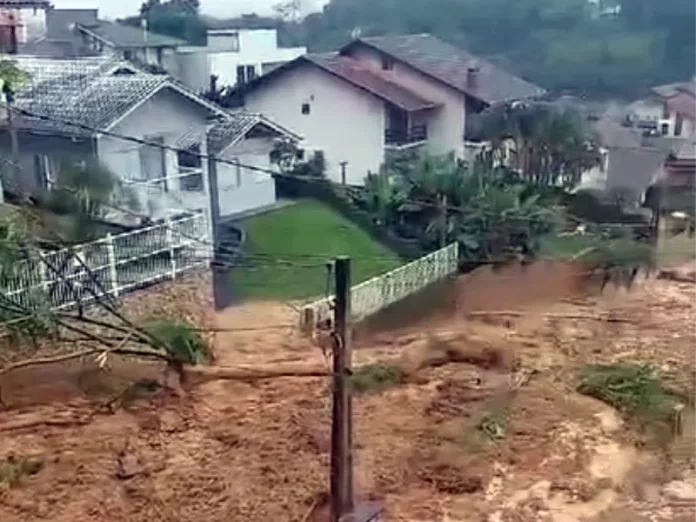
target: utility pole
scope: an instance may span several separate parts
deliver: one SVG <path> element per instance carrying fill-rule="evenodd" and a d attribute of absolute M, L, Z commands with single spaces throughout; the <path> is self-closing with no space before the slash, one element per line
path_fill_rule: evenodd
<path fill-rule="evenodd" d="M 442 193 L 439 197 L 440 224 L 439 231 L 439 247 L 444 248 L 447 243 L 447 195 Z"/>
<path fill-rule="evenodd" d="M 341 181 L 342 185 L 346 185 L 346 167 L 348 163 L 347 161 L 342 161 L 341 163 L 340 161 L 341 171 Z"/>
<path fill-rule="evenodd" d="M 335 287 L 336 295 L 334 309 L 334 324 L 335 328 L 333 362 L 333 397 L 331 443 L 331 522 L 341 522 L 345 515 L 352 515 L 354 510 L 352 459 L 352 408 L 351 393 L 348 381 L 352 366 L 352 351 L 350 345 L 351 275 L 349 257 L 338 257 L 335 262 Z"/>

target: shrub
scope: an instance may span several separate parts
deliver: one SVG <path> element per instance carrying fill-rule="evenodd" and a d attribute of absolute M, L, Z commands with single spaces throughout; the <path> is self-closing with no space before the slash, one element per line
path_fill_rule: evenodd
<path fill-rule="evenodd" d="M 350 378 L 349 383 L 353 391 L 358 394 L 363 393 L 377 392 L 404 382 L 406 374 L 402 367 L 394 364 L 382 363 L 375 363 L 356 368 Z"/>
<path fill-rule="evenodd" d="M 580 376 L 579 392 L 602 401 L 613 407 L 626 416 L 638 418 L 644 420 L 653 420 L 663 422 L 668 422 L 672 420 L 676 405 L 680 402 L 678 397 L 664 390 L 658 373 L 652 366 L 631 364 L 616 364 L 614 365 L 588 365 L 582 369 Z"/>
<path fill-rule="evenodd" d="M 159 319 L 147 321 L 144 328 L 154 339 L 162 343 L 167 352 L 177 363 L 193 365 L 204 363 L 212 359 L 209 347 L 194 325 L 182 319 L 173 318 L 171 319 Z"/>

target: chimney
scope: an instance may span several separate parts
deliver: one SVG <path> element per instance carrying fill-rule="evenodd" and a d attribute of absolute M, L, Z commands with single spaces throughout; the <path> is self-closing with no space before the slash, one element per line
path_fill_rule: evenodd
<path fill-rule="evenodd" d="M 471 64 L 467 69 L 467 87 L 470 89 L 475 90 L 478 88 L 479 72 L 479 68 L 477 64 Z"/>

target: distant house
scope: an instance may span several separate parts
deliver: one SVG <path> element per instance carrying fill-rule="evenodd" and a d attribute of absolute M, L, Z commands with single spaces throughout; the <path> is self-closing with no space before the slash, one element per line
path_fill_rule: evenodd
<path fill-rule="evenodd" d="M 278 138 L 300 139 L 300 137 L 270 121 L 263 116 L 242 111 L 235 111 L 212 127 L 208 134 L 208 153 L 213 157 L 208 161 L 212 179 L 217 180 L 219 213 L 222 220 L 229 220 L 244 213 L 273 205 L 276 201 L 275 179 L 268 173 L 276 168 L 271 162 L 271 153 Z"/>
<path fill-rule="evenodd" d="M 628 127 L 609 117 L 605 117 L 593 122 L 593 130 L 602 155 L 602 164 L 588 171 L 583 174 L 579 189 L 594 189 L 609 192 L 622 199 L 627 206 L 637 206 L 651 182 L 660 173 L 669 154 L 663 147 L 646 146 L 640 132 L 636 128 Z"/>
<path fill-rule="evenodd" d="M 628 108 L 628 116 L 638 127 L 648 130 L 652 130 L 654 134 L 670 137 L 689 139 L 696 137 L 696 80 L 681 82 L 654 87 L 649 96 L 633 103 Z"/>
<path fill-rule="evenodd" d="M 15 54 L 20 46 L 44 37 L 46 30 L 46 16 L 51 7 L 49 0 L 0 0 L 0 53 Z"/>
<path fill-rule="evenodd" d="M 198 92 L 209 89 L 211 74 L 217 78 L 217 85 L 221 87 L 230 87 L 241 86 L 268 72 L 278 66 L 293 60 L 306 53 L 306 47 L 278 47 L 277 29 L 260 29 L 212 28 L 207 31 L 207 46 L 184 46 L 177 50 L 177 70 L 172 72 L 182 81 Z"/>
<path fill-rule="evenodd" d="M 266 116 L 303 136 L 305 148 L 324 152 L 329 177 L 339 182 L 345 166 L 347 184 L 362 184 L 368 172 L 376 172 L 389 156 L 408 149 L 426 150 L 435 154 L 454 152 L 459 158 L 465 155 L 467 114 L 479 112 L 491 104 L 535 97 L 545 93 L 543 89 L 477 58 L 430 35 L 411 35 L 356 39 L 336 53 L 304 55 L 248 83 L 245 87 L 245 107 Z"/>
<path fill-rule="evenodd" d="M 158 220 L 186 212 L 199 211 L 209 215 L 213 210 L 209 183 L 211 163 L 200 158 L 210 156 L 208 140 L 215 153 L 237 159 L 243 164 L 269 165 L 268 152 L 272 146 L 267 141 L 278 136 L 294 136 L 264 118 L 239 113 L 231 114 L 195 94 L 168 76 L 144 73 L 127 64 L 99 57 L 76 60 L 58 60 L 18 57 L 19 65 L 30 74 L 30 79 L 16 97 L 15 106 L 25 112 L 13 119 L 18 134 L 21 171 L 3 170 L 3 187 L 8 193 L 24 194 L 51 189 L 56 180 L 58 168 L 66 162 L 98 161 L 123 181 L 137 197 L 140 214 Z M 237 171 L 217 166 L 218 192 L 226 194 L 221 206 L 230 214 L 273 203 L 276 197 L 272 178 L 268 173 L 254 173 L 253 183 Z M 12 146 L 5 119 L 1 120 L 0 146 L 8 156 Z M 220 126 L 230 130 L 221 137 Z M 256 157 L 265 153 L 266 159 Z M 117 216 L 122 220 L 131 216 Z"/>
<path fill-rule="evenodd" d="M 99 19 L 97 9 L 49 9 L 46 15 L 43 36 L 19 47 L 20 54 L 54 58 L 65 58 L 101 55 L 123 60 L 128 60 L 144 65 L 155 66 L 167 70 L 176 68 L 175 50 L 189 44 L 183 40 L 151 32 L 144 27 L 137 27 Z"/>

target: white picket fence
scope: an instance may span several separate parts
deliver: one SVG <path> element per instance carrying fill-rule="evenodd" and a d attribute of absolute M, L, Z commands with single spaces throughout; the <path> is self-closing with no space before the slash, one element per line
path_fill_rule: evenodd
<path fill-rule="evenodd" d="M 86 303 L 98 296 L 106 295 L 117 296 L 128 291 L 156 281 L 175 278 L 180 273 L 209 263 L 212 253 L 205 214 L 200 214 L 172 220 L 136 231 L 115 235 L 108 235 L 102 239 L 58 251 L 38 253 L 42 260 L 26 261 L 16 268 L 8 282 L 0 289 L 6 297 L 23 307 L 34 308 L 39 301 L 53 309 L 58 309 L 74 305 L 79 302 Z"/>
<path fill-rule="evenodd" d="M 457 272 L 458 268 L 458 243 L 455 242 L 441 249 L 391 271 L 358 284 L 351 289 L 351 321 L 359 321 L 407 297 L 444 278 Z M 301 320 L 301 327 L 305 330 L 312 330 L 317 323 L 331 317 L 334 296 L 316 301 L 304 307 Z"/>

